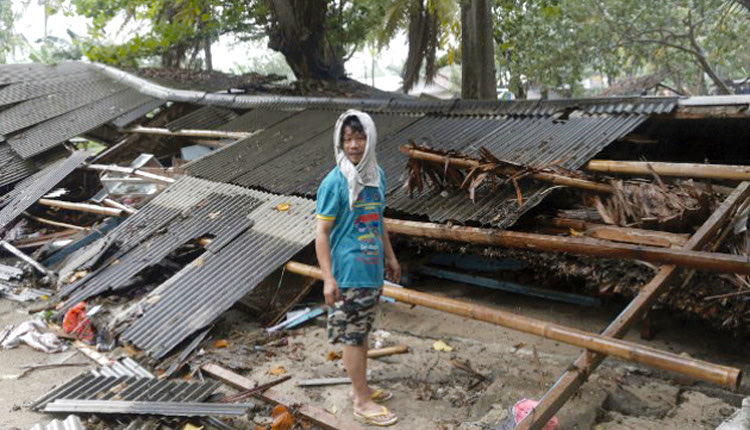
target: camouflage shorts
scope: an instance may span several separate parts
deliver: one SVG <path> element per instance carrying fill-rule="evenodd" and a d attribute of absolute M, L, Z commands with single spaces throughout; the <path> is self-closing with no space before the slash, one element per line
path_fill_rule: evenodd
<path fill-rule="evenodd" d="M 341 288 L 342 300 L 335 302 L 333 309 L 328 309 L 327 328 L 329 342 L 333 344 L 341 344 L 355 346 L 363 345 L 366 338 L 371 330 L 375 316 L 375 309 L 381 294 L 382 288 Z"/>

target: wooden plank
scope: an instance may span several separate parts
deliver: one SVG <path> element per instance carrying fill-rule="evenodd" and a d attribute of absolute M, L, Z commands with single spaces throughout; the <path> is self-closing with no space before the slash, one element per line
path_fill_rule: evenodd
<path fill-rule="evenodd" d="M 710 179 L 720 179 L 744 181 L 750 180 L 750 166 L 744 165 L 719 165 L 691 163 L 650 162 L 603 160 L 591 160 L 586 164 L 585 169 L 592 171 L 610 173 L 618 173 L 634 175 L 650 175 L 654 172 L 660 176 L 665 176 Z"/>
<path fill-rule="evenodd" d="M 362 430 L 365 428 L 356 423 L 339 418 L 329 412 L 311 405 L 302 403 L 291 396 L 282 393 L 275 389 L 271 388 L 256 395 L 269 402 L 283 405 L 292 410 L 292 409 L 306 417 L 316 424 L 332 430 Z M 256 386 L 254 382 L 238 374 L 212 363 L 208 363 L 201 366 L 202 371 L 223 382 L 238 389 L 247 390 L 253 389 Z"/>
<path fill-rule="evenodd" d="M 672 264 L 697 269 L 733 273 L 750 274 L 750 257 L 730 254 L 693 251 L 685 249 L 671 249 L 604 241 L 590 238 L 566 237 L 481 228 L 390 219 L 385 219 L 386 224 L 390 233 L 466 242 L 487 245 L 494 245 L 538 251 L 563 252 L 599 257 L 622 259 L 634 259 L 663 264 Z"/>
<path fill-rule="evenodd" d="M 586 350 L 562 375 L 540 401 L 536 408 L 516 426 L 516 430 L 540 430 L 546 423 L 580 387 L 606 356 Z M 664 291 L 677 273 L 677 267 L 673 265 L 664 265 L 649 283 L 644 286 L 636 297 L 610 324 L 601 334 L 615 338 L 623 337 L 633 324 L 640 319 Z M 689 250 L 702 248 L 719 233 L 724 226 L 733 216 L 736 211 L 750 196 L 750 182 L 743 182 L 734 191 L 684 245 L 683 249 Z"/>
<path fill-rule="evenodd" d="M 665 247 L 682 247 L 689 238 L 689 234 L 682 234 L 667 232 L 642 229 L 613 226 L 588 222 L 580 220 L 565 218 L 555 218 L 551 220 L 542 222 L 551 226 L 577 230 L 585 233 L 586 237 L 629 243 Z"/>

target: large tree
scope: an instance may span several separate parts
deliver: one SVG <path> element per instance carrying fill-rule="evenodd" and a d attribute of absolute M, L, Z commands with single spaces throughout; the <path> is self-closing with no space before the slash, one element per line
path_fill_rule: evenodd
<path fill-rule="evenodd" d="M 493 22 L 489 0 L 461 0 L 461 15 L 462 35 L 461 39 L 462 91 L 462 99 L 497 99 L 494 53 Z"/>

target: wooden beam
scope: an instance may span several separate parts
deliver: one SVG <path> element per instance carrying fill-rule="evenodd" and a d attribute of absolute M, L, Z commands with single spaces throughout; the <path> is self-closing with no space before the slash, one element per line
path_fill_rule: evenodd
<path fill-rule="evenodd" d="M 9 243 L 3 240 L 0 240 L 0 246 L 18 258 L 32 266 L 36 270 L 45 275 L 52 275 L 54 274 L 39 263 L 19 250 Z"/>
<path fill-rule="evenodd" d="M 665 247 L 681 247 L 688 239 L 689 235 L 659 231 L 613 226 L 602 224 L 592 223 L 580 220 L 565 218 L 555 218 L 553 219 L 540 221 L 544 224 L 565 229 L 573 229 L 582 232 L 588 237 L 613 241 L 645 245 Z"/>
<path fill-rule="evenodd" d="M 27 212 L 24 212 L 25 215 L 30 218 L 41 223 L 63 228 L 79 230 L 84 231 L 90 231 L 93 229 L 89 227 L 78 226 L 71 224 L 50 220 L 43 218 L 37 217 L 32 215 Z"/>
<path fill-rule="evenodd" d="M 124 131 L 127 133 L 136 133 L 143 134 L 162 135 L 176 137 L 195 137 L 218 138 L 228 138 L 236 140 L 248 138 L 254 134 L 254 133 L 211 130 L 185 129 L 173 131 L 168 129 L 151 127 L 136 126 L 136 127 Z"/>
<path fill-rule="evenodd" d="M 544 396 L 533 412 L 529 414 L 516 426 L 516 430 L 540 430 L 546 423 L 580 387 L 604 359 L 604 355 L 586 351 L 564 372 L 554 385 Z M 666 289 L 677 273 L 677 267 L 673 265 L 664 265 L 651 281 L 642 287 L 639 293 L 602 333 L 603 335 L 618 338 L 623 337 L 635 322 L 640 319 Z M 683 246 L 685 250 L 701 249 L 709 243 L 732 217 L 736 211 L 750 196 L 750 182 L 743 182 L 735 190 Z"/>
<path fill-rule="evenodd" d="M 38 200 L 38 203 L 42 205 L 59 208 L 78 211 L 110 216 L 122 216 L 124 211 L 121 209 L 109 208 L 91 204 L 71 202 L 62 201 L 42 198 Z"/>
<path fill-rule="evenodd" d="M 500 326 L 592 350 L 624 359 L 671 371 L 726 387 L 736 389 L 740 381 L 741 369 L 714 364 L 644 346 L 549 322 L 528 317 L 510 312 L 426 293 L 386 284 L 383 288 L 383 295 L 390 297 L 402 302 L 426 307 L 494 324 Z M 287 262 L 287 271 L 322 279 L 322 273 L 319 268 L 295 262 Z"/>
<path fill-rule="evenodd" d="M 649 162 L 602 160 L 594 160 L 588 162 L 585 167 L 586 170 L 609 173 L 618 173 L 634 175 L 650 175 L 654 172 L 660 176 L 665 176 L 708 179 L 718 179 L 744 181 L 750 180 L 750 166 L 744 165 L 720 165 L 692 163 Z"/>
<path fill-rule="evenodd" d="M 255 394 L 268 402 L 284 405 L 291 410 L 292 409 L 319 425 L 331 430 L 363 430 L 363 427 L 353 422 L 342 419 L 324 410 L 308 404 L 302 403 L 297 400 L 283 394 L 272 388 L 269 388 L 263 392 Z M 240 375 L 230 371 L 212 363 L 201 365 L 200 369 L 211 376 L 229 385 L 242 390 L 251 390 L 257 385 L 252 381 Z"/>
<path fill-rule="evenodd" d="M 422 222 L 385 219 L 389 233 L 403 234 L 407 235 L 466 242 L 484 245 L 493 245 L 537 251 L 564 252 L 575 254 L 618 259 L 634 259 L 663 264 L 673 264 L 696 269 L 731 273 L 750 274 L 750 257 L 721 253 L 702 252 L 626 244 L 579 237 L 566 237 L 471 227 L 455 226 Z"/>
<path fill-rule="evenodd" d="M 531 178 L 556 185 L 564 186 L 602 193 L 612 193 L 613 189 L 610 185 L 552 173 L 544 172 L 537 172 L 526 175 Z M 450 157 L 416 149 L 404 145 L 400 147 L 400 151 L 412 158 L 431 162 L 442 165 L 451 165 L 466 169 L 471 169 L 483 166 L 480 161 L 467 158 Z M 509 168 L 500 168 L 499 172 L 506 175 L 511 176 L 518 173 L 517 169 Z"/>

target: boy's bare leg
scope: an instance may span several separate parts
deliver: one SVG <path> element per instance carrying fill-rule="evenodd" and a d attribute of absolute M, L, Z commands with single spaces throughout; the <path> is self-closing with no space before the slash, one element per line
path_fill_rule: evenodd
<path fill-rule="evenodd" d="M 343 363 L 348 375 L 352 382 L 354 410 L 360 413 L 370 413 L 382 411 L 382 407 L 373 401 L 370 397 L 373 390 L 368 386 L 366 378 L 367 356 L 367 342 L 360 346 L 343 345 Z"/>

